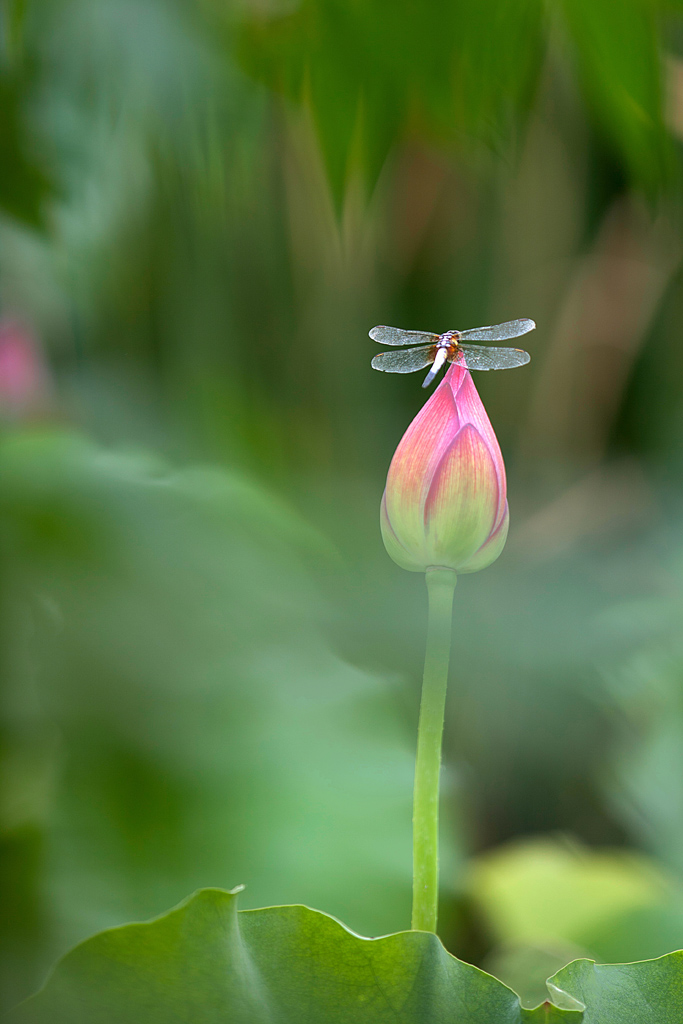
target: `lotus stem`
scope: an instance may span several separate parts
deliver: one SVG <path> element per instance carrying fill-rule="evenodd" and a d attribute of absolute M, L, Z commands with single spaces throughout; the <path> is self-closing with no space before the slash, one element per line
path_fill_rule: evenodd
<path fill-rule="evenodd" d="M 438 904 L 438 872 L 439 868 L 438 847 L 439 791 L 442 741 L 448 673 L 451 645 L 453 596 L 457 578 L 455 570 L 442 568 L 429 568 L 426 573 L 428 596 L 428 631 L 419 721 L 414 791 L 413 818 L 413 888 L 412 929 L 436 932 Z"/>

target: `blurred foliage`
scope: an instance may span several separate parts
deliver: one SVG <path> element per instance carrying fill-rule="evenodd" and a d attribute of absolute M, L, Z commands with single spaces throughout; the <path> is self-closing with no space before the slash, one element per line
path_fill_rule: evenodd
<path fill-rule="evenodd" d="M 569 961 L 583 956 L 606 963 L 652 959 L 683 945 L 683 888 L 648 859 L 625 850 L 595 851 L 564 840 L 536 839 L 512 844 L 487 853 L 474 860 L 468 872 L 467 887 L 487 919 L 495 943 L 483 966 L 519 992 L 525 1005 L 537 1005 L 545 996 L 545 978 Z"/>
<path fill-rule="evenodd" d="M 38 858 L 51 898 L 22 949 L 9 937 L 10 982 L 27 959 L 25 945 L 44 943 L 48 959 L 101 926 L 160 911 L 202 883 L 246 883 L 246 905 L 307 900 L 327 907 L 364 931 L 396 930 L 409 915 L 411 755 L 394 687 L 337 659 L 322 638 L 323 607 L 301 559 L 321 557 L 319 539 L 279 501 L 237 474 L 197 468 L 177 474 L 147 456 L 106 453 L 69 434 L 49 433 L 7 440 L 0 451 L 0 544 L 2 548 L 5 663 L 14 666 L 14 686 L 5 692 L 4 766 L 12 798 L 4 810 L 6 848 L 19 850 L 4 889 L 30 934 L 35 836 L 50 825 Z"/>
<path fill-rule="evenodd" d="M 608 800 L 640 843 L 680 876 L 683 872 L 683 793 L 680 782 L 683 733 L 683 649 L 681 645 L 680 620 L 683 609 L 681 585 L 683 566 L 680 538 L 680 520 L 676 519 L 671 529 L 658 538 L 658 555 L 667 561 L 667 590 L 616 604 L 604 617 L 603 628 L 607 636 L 629 636 L 630 642 L 619 660 L 605 668 L 607 686 L 620 712 L 618 739 L 610 765 L 602 780 Z"/>
<path fill-rule="evenodd" d="M 560 831 L 624 864 L 618 847 L 644 852 L 676 893 L 682 876 L 680 595 L 682 591 L 683 399 L 680 143 L 683 133 L 683 22 L 676 2 L 349 4 L 146 0 L 16 0 L 1 7 L 0 345 L 9 323 L 22 325 L 35 388 L 0 380 L 0 481 L 3 953 L 9 1000 L 35 986 L 51 957 L 95 928 L 161 912 L 195 886 L 247 884 L 246 905 L 293 900 L 314 904 L 373 935 L 408 923 L 411 760 L 424 636 L 424 588 L 387 562 L 378 534 L 377 505 L 393 447 L 424 398 L 415 380 L 372 374 L 367 329 L 377 322 L 439 330 L 534 316 L 528 369 L 477 378 L 508 465 L 512 533 L 500 562 L 460 585 L 446 741 L 442 936 L 449 949 L 475 962 L 501 964 L 507 938 L 465 880 L 463 854 L 482 855 L 508 840 Z M 678 918 L 627 903 L 602 917 L 605 930 L 558 930 L 552 968 L 579 943 L 600 959 L 614 959 L 638 932 L 646 951 L 677 943 Z M 554 869 L 552 887 L 594 921 L 594 895 L 567 861 L 542 847 Z"/>
<path fill-rule="evenodd" d="M 673 165 L 661 114 L 661 22 L 670 5 L 656 0 L 628 0 L 620 5 L 583 0 L 549 6 L 535 0 L 486 0 L 480 3 L 403 2 L 341 3 L 336 0 L 306 0 L 292 9 L 286 4 L 255 4 L 242 34 L 242 57 L 249 72 L 293 100 L 309 104 L 333 189 L 340 200 L 354 162 L 360 161 L 373 185 L 395 143 L 413 135 L 463 146 L 479 139 L 499 150 L 517 138 L 531 111 L 548 57 L 551 40 L 560 39 L 569 60 L 576 64 L 587 104 L 630 179 L 655 191 L 669 180 Z"/>
<path fill-rule="evenodd" d="M 528 110 L 542 59 L 542 5 L 533 2 L 465 4 L 403 3 L 399 9 L 387 2 L 341 4 L 333 0 L 308 0 L 291 12 L 257 10 L 244 27 L 242 52 L 247 70 L 292 99 L 309 102 L 333 189 L 339 198 L 343 195 L 351 160 L 360 158 L 374 184 L 392 147 L 409 130 L 452 140 L 460 134 L 483 135 L 494 141 L 513 123 L 515 116 Z"/>
<path fill-rule="evenodd" d="M 45 204 L 54 194 L 53 184 L 47 172 L 45 159 L 41 160 L 37 152 L 25 114 L 25 108 L 30 100 L 34 82 L 35 62 L 23 48 L 23 27 L 25 8 L 24 0 L 9 0 L 0 9 L 0 149 L 2 156 L 0 163 L 0 211 L 31 227 L 44 227 Z"/>

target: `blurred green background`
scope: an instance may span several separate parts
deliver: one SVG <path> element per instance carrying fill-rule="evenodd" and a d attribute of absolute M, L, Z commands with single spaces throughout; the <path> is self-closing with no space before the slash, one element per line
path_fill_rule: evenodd
<path fill-rule="evenodd" d="M 425 397 L 418 378 L 374 374 L 367 331 L 375 322 L 438 331 L 533 316 L 529 368 L 475 378 L 506 455 L 511 535 L 499 562 L 458 585 L 444 780 L 441 936 L 450 950 L 513 983 L 529 1002 L 542 996 L 542 979 L 579 954 L 610 962 L 654 956 L 683 945 L 683 5 L 677 0 L 453 0 L 5 0 L 0 7 L 0 392 L 1 950 L 4 996 L 10 1004 L 37 987 L 55 956 L 99 928 L 161 913 L 198 886 L 246 884 L 242 907 L 302 901 L 336 915 L 360 934 L 378 935 L 409 925 L 412 764 L 425 626 L 424 580 L 391 564 L 379 537 L 378 506 L 393 448 Z"/>

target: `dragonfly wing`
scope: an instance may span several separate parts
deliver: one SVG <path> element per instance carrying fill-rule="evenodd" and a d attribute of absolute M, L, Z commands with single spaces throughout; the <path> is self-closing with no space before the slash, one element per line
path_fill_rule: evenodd
<path fill-rule="evenodd" d="M 407 345 L 414 345 L 422 343 L 428 343 L 433 344 L 437 341 L 439 336 L 430 332 L 410 331 L 400 329 L 381 325 L 372 328 L 369 332 L 369 337 L 373 340 L 381 344 L 396 346 Z"/>
<path fill-rule="evenodd" d="M 520 319 L 496 325 L 459 332 L 459 339 L 466 341 L 479 341 L 488 340 L 492 341 L 505 340 L 523 335 L 534 329 L 536 325 L 534 321 L 529 319 Z"/>
<path fill-rule="evenodd" d="M 371 362 L 372 367 L 378 370 L 399 373 L 408 373 L 423 369 L 431 364 L 434 357 L 432 344 L 399 351 L 383 352 L 376 355 Z"/>
<path fill-rule="evenodd" d="M 483 370 L 504 369 L 512 368 L 524 365 L 530 361 L 530 355 L 522 349 L 471 345 L 460 345 L 455 354 L 449 361 L 463 363 L 469 369 Z"/>

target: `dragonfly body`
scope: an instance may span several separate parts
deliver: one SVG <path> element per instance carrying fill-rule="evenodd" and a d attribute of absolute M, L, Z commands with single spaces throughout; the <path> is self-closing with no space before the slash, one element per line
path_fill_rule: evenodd
<path fill-rule="evenodd" d="M 412 372 L 432 366 L 422 386 L 428 387 L 445 362 L 458 362 L 470 369 L 486 370 L 511 368 L 529 363 L 530 355 L 521 349 L 468 344 L 469 341 L 504 340 L 522 335 L 534 329 L 536 325 L 533 320 L 521 319 L 493 326 L 477 328 L 461 332 L 452 330 L 440 335 L 417 331 L 407 331 L 382 325 L 372 328 L 368 335 L 375 341 L 393 346 L 411 346 L 380 353 L 371 360 L 373 368 L 388 372 Z"/>

